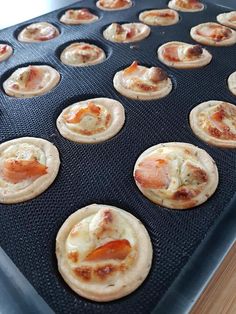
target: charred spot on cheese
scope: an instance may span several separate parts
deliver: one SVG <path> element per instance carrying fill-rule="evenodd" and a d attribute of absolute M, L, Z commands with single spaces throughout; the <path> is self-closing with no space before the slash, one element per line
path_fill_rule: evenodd
<path fill-rule="evenodd" d="M 216 41 L 221 41 L 227 39 L 231 36 L 232 32 L 232 30 L 223 26 L 213 24 L 215 25 L 211 25 L 203 26 L 203 28 L 200 28 L 196 30 L 196 32 L 198 35 L 210 38 Z"/>
<path fill-rule="evenodd" d="M 203 51 L 202 47 L 199 45 L 194 45 L 190 47 L 186 50 L 186 56 L 190 58 L 193 57 L 198 57 L 202 55 Z"/>
<path fill-rule="evenodd" d="M 185 201 L 186 200 L 190 200 L 198 194 L 199 194 L 200 191 L 186 188 L 182 188 L 178 189 L 173 195 L 172 198 L 175 200 L 181 200 Z"/>
<path fill-rule="evenodd" d="M 194 166 L 193 164 L 189 164 L 188 167 L 190 171 L 188 178 L 190 181 L 190 182 L 194 184 L 195 183 L 200 184 L 204 183 L 208 181 L 208 176 L 205 170 L 204 170 L 199 167 Z"/>
<path fill-rule="evenodd" d="M 81 267 L 77 267 L 73 269 L 74 272 L 76 276 L 77 276 L 82 280 L 86 281 L 90 281 L 92 277 L 92 267 L 88 266 L 79 266 Z"/>
<path fill-rule="evenodd" d="M 67 256 L 69 260 L 70 260 L 74 263 L 77 263 L 79 259 L 79 253 L 76 251 L 73 251 L 69 252 Z"/>
<path fill-rule="evenodd" d="M 100 266 L 94 269 L 94 273 L 98 278 L 99 276 L 99 279 L 103 280 L 107 279 L 107 277 L 111 276 L 116 270 L 117 272 L 117 268 L 116 266 L 111 264 L 106 264 L 108 265 Z"/>
<path fill-rule="evenodd" d="M 167 79 L 168 77 L 166 72 L 160 68 L 156 67 L 151 67 L 148 71 L 148 75 L 150 80 L 155 83 L 162 81 Z"/>

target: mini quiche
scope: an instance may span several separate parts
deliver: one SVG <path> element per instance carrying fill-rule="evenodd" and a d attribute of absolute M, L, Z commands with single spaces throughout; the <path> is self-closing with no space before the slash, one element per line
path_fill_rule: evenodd
<path fill-rule="evenodd" d="M 57 119 L 57 127 L 62 136 L 70 140 L 81 143 L 96 143 L 104 141 L 113 137 L 120 131 L 125 121 L 125 113 L 124 108 L 121 103 L 115 100 L 107 98 L 96 98 L 75 103 L 64 109 Z"/>
<path fill-rule="evenodd" d="M 47 22 L 39 22 L 37 23 L 33 23 L 26 27 L 20 32 L 18 36 L 18 40 L 22 42 L 29 42 L 27 43 L 36 42 L 41 42 L 50 40 L 58 36 L 59 32 L 57 28 L 51 24 Z"/>
<path fill-rule="evenodd" d="M 184 12 L 195 12 L 202 11 L 204 8 L 204 4 L 197 0 L 171 0 L 168 4 L 168 6 L 169 8 Z"/>
<path fill-rule="evenodd" d="M 93 204 L 82 208 L 69 216 L 60 229 L 56 238 L 56 253 L 58 264 L 58 269 L 66 283 L 78 294 L 86 298 L 100 302 L 115 300 L 129 294 L 140 286 L 150 271 L 152 260 L 152 246 L 150 238 L 147 231 L 141 222 L 135 217 L 129 213 L 117 207 L 97 204 Z"/>
<path fill-rule="evenodd" d="M 34 198 L 46 190 L 52 183 L 55 179 L 58 173 L 60 162 L 58 150 L 53 144 L 43 139 L 31 137 L 24 137 L 5 142 L 0 145 L 0 203 L 10 204 L 22 202 Z"/>
<path fill-rule="evenodd" d="M 107 11 L 114 11 L 127 9 L 131 7 L 132 5 L 132 1 L 130 0 L 99 0 L 96 2 L 96 6 L 100 9 Z"/>
<path fill-rule="evenodd" d="M 104 51 L 100 48 L 95 45 L 83 42 L 77 42 L 71 44 L 67 47 L 65 48 L 61 54 L 60 59 L 64 64 L 77 67 L 93 65 L 100 63 L 106 59 L 106 56 Z"/>
<path fill-rule="evenodd" d="M 236 96 L 236 71 L 232 73 L 228 78 L 228 87 L 229 89 L 232 93 L 233 94 Z"/>
<path fill-rule="evenodd" d="M 210 144 L 221 147 L 232 148 L 236 148 L 236 106 L 230 103 L 225 102 L 221 101 L 212 100 L 210 101 L 204 102 L 196 106 L 190 113 L 190 124 L 192 129 L 194 133 L 204 141 Z"/>
<path fill-rule="evenodd" d="M 217 17 L 217 20 L 219 23 L 232 28 L 236 29 L 236 11 L 231 11 L 231 12 L 219 14 Z"/>
<path fill-rule="evenodd" d="M 199 45 L 192 45 L 184 42 L 172 41 L 174 42 L 169 42 L 159 47 L 158 52 L 158 57 L 160 61 L 167 65 L 172 67 L 181 69 L 196 68 L 202 67 L 210 63 L 212 56 L 206 49 L 204 49 Z"/>
<path fill-rule="evenodd" d="M 218 171 L 214 160 L 209 156 L 207 152 L 191 144 L 174 142 L 162 143 L 154 146 L 143 152 L 137 160 L 134 169 L 134 179 L 140 191 L 149 199 L 155 203 L 168 208 L 177 209 L 185 209 L 194 207 L 205 202 L 216 190 L 218 183 Z"/>
<path fill-rule="evenodd" d="M 196 26 L 191 29 L 190 34 L 193 39 L 198 42 L 205 45 L 216 46 L 228 46 L 232 45 L 236 43 L 236 32 L 233 30 L 229 28 L 219 24 L 217 23 L 209 22 L 207 23 L 203 23 Z"/>
<path fill-rule="evenodd" d="M 13 51 L 12 47 L 10 45 L 4 44 L 0 44 L 0 62 L 1 62 L 7 59 L 12 55 Z"/>
<path fill-rule="evenodd" d="M 171 80 L 167 75 L 165 71 L 158 67 L 153 67 L 149 68 L 142 66 L 138 65 L 137 61 L 135 61 L 128 67 L 123 70 L 116 73 L 114 77 L 113 82 L 114 87 L 118 92 L 127 97 L 133 99 L 148 100 L 161 98 L 169 94 L 172 89 L 172 84 Z"/>
<path fill-rule="evenodd" d="M 49 66 L 45 65 L 28 65 L 30 66 L 20 68 L 13 72 L 11 76 L 3 83 L 3 87 L 7 95 L 19 98 L 28 98 L 36 96 L 42 95 L 48 92 L 58 84 L 60 80 L 60 74 L 53 68 Z"/>
<path fill-rule="evenodd" d="M 179 15 L 176 11 L 169 9 L 154 9 L 152 10 L 148 10 L 140 13 L 139 16 L 139 20 L 144 23 L 151 26 L 167 26 L 175 24 L 179 21 Z"/>
<path fill-rule="evenodd" d="M 92 23 L 98 20 L 98 16 L 95 15 L 90 12 L 87 8 L 82 8 L 84 9 L 70 9 L 68 10 L 61 16 L 60 21 L 61 22 L 65 24 L 71 25 L 86 24 Z"/>
<path fill-rule="evenodd" d="M 104 38 L 108 40 L 113 42 L 124 43 L 128 43 L 133 42 L 140 41 L 144 39 L 149 36 L 150 32 L 150 27 L 144 24 L 140 23 L 127 23 L 121 25 L 117 23 L 113 23 L 105 29 L 103 33 Z"/>

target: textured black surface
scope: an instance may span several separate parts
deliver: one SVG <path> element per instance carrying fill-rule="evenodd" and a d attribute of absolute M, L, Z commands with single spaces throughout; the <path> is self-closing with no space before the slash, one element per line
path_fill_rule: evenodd
<path fill-rule="evenodd" d="M 0 142 L 23 136 L 33 136 L 45 138 L 54 143 L 59 149 L 61 160 L 61 166 L 59 174 L 53 185 L 39 197 L 21 204 L 0 206 L 0 221 L 1 225 L 0 244 L 39 293 L 57 313 L 121 313 L 125 310 L 134 313 L 148 313 L 153 309 L 184 266 L 231 199 L 236 188 L 235 173 L 236 165 L 235 150 L 227 150 L 209 146 L 197 138 L 191 130 L 188 121 L 188 114 L 195 105 L 205 100 L 218 99 L 235 103 L 235 97 L 227 90 L 226 79 L 235 69 L 236 46 L 221 48 L 206 47 L 214 55 L 211 64 L 201 69 L 180 71 L 166 67 L 157 60 L 156 51 L 161 44 L 171 40 L 178 40 L 194 43 L 189 34 L 190 28 L 202 22 L 214 21 L 217 14 L 223 12 L 222 8 L 208 4 L 203 12 L 193 14 L 180 12 L 181 19 L 178 24 L 166 27 L 151 27 L 151 35 L 144 41 L 133 44 L 117 44 L 106 41 L 101 35 L 105 25 L 115 21 L 138 21 L 138 13 L 145 9 L 157 7 L 162 8 L 166 7 L 167 1 L 137 1 L 131 9 L 118 12 L 104 12 L 96 9 L 94 1 L 82 1 L 70 7 L 89 7 L 99 14 L 101 20 L 90 25 L 66 26 L 59 22 L 58 18 L 64 10 L 60 10 L 32 20 L 53 22 L 60 30 L 60 36 L 50 41 L 39 44 L 20 43 L 16 39 L 17 32 L 26 23 L 0 31 L 0 41 L 8 42 L 14 47 L 14 55 L 7 61 L 0 64 L 1 81 L 0 104 Z M 54 251 L 57 231 L 68 216 L 80 207 L 94 202 L 114 205 L 123 208 L 142 220 L 152 239 L 154 253 L 153 264 L 149 275 L 141 287 L 129 296 L 116 301 L 100 304 L 83 299 L 70 290 L 58 273 Z M 192 143 L 206 150 L 215 160 L 219 169 L 220 181 L 217 191 L 205 204 L 188 211 L 179 211 L 169 210 L 155 205 L 142 196 L 132 178 L 133 166 L 137 158 L 144 150 L 153 145 L 171 141 L 180 141 Z M 55 126 L 55 120 L 63 108 L 76 101 L 94 97 L 110 97 L 121 101 L 126 111 L 126 123 L 121 132 L 112 139 L 102 144 L 92 145 L 75 144 L 61 137 Z M 170 95 L 160 100 L 146 101 L 130 100 L 118 94 L 113 87 L 112 78 L 118 70 L 130 64 L 134 60 L 139 60 L 141 64 L 161 66 L 172 76 L 174 88 Z M 4 94 L 2 87 L 2 83 L 14 69 L 25 64 L 50 64 L 61 73 L 60 84 L 48 94 L 30 99 L 15 99 Z M 107 54 L 107 60 L 99 65 L 83 68 L 73 68 L 61 64 L 58 57 L 62 45 L 78 40 L 95 43 L 104 48 Z"/>

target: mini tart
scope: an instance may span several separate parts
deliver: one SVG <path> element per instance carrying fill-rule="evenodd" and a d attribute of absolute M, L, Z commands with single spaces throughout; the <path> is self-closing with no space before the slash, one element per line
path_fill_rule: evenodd
<path fill-rule="evenodd" d="M 236 96 L 236 71 L 232 73 L 228 78 L 228 87 L 229 89 L 232 93 L 233 94 Z"/>
<path fill-rule="evenodd" d="M 172 0 L 168 3 L 168 7 L 172 9 L 184 12 L 198 12 L 203 10 L 204 8 L 204 4 L 197 0 Z"/>
<path fill-rule="evenodd" d="M 7 59 L 12 55 L 13 51 L 12 47 L 6 44 L 0 44 L 0 62 L 1 62 Z"/>
<path fill-rule="evenodd" d="M 233 11 L 231 12 L 219 14 L 217 17 L 217 20 L 219 23 L 232 28 L 236 29 L 236 11 Z"/>
<path fill-rule="evenodd" d="M 134 179 L 140 191 L 149 199 L 153 202 L 162 206 L 174 209 L 185 209 L 194 207 L 203 203 L 215 192 L 218 184 L 218 171 L 214 160 L 209 156 L 207 152 L 191 144 L 174 142 L 162 143 L 149 148 L 139 156 L 134 167 Z"/>
<path fill-rule="evenodd" d="M 139 14 L 139 20 L 144 23 L 151 26 L 167 26 L 172 25 L 178 23 L 179 19 L 179 15 L 176 11 L 169 9 L 155 9 L 151 10 L 148 10 L 143 12 Z"/>
<path fill-rule="evenodd" d="M 160 61 L 169 66 L 180 69 L 197 68 L 205 66 L 211 62 L 212 56 L 206 49 L 204 49 L 199 45 L 192 45 L 184 42 L 172 41 L 174 42 L 169 42 L 159 47 L 158 52 L 158 57 Z"/>
<path fill-rule="evenodd" d="M 233 30 L 229 28 L 219 24 L 217 23 L 209 22 L 207 23 L 203 23 L 196 26 L 191 29 L 190 34 L 193 39 L 198 42 L 205 45 L 216 46 L 228 46 L 232 45 L 236 43 L 236 32 Z"/>
<path fill-rule="evenodd" d="M 20 68 L 13 72 L 11 76 L 3 83 L 3 87 L 7 95 L 19 98 L 29 98 L 42 95 L 48 92 L 52 89 L 59 83 L 60 79 L 60 74 L 53 68 L 49 66 L 45 65 L 39 65 L 41 66 L 33 65 L 28 66 Z"/>
<path fill-rule="evenodd" d="M 72 25 L 87 24 L 92 23 L 98 20 L 98 16 L 97 16 L 93 14 L 86 8 L 81 8 L 83 9 L 70 9 L 68 10 L 61 16 L 60 21 L 61 22 L 65 24 Z"/>
<path fill-rule="evenodd" d="M 88 299 L 100 302 L 115 300 L 129 294 L 140 286 L 148 274 L 152 263 L 152 246 L 150 238 L 147 231 L 141 222 L 135 217 L 129 213 L 116 207 L 112 206 L 96 204 L 92 204 L 78 210 L 70 216 L 64 223 L 57 234 L 56 241 L 56 253 L 59 271 L 66 282 L 76 293 Z"/>
<path fill-rule="evenodd" d="M 161 68 L 155 67 L 148 68 L 143 66 L 138 65 L 138 64 L 135 60 L 129 67 L 123 70 L 116 73 L 114 77 L 113 82 L 114 87 L 118 92 L 127 97 L 133 99 L 148 100 L 161 98 L 169 94 L 172 89 L 172 84 L 171 80 L 167 75 Z"/>
<path fill-rule="evenodd" d="M 125 113 L 124 108 L 121 103 L 115 100 L 107 98 L 96 98 L 75 103 L 64 109 L 57 119 L 57 127 L 62 136 L 70 140 L 81 143 L 96 143 L 104 141 L 113 137 L 120 131 L 125 121 Z"/>
<path fill-rule="evenodd" d="M 18 36 L 18 40 L 22 42 L 29 42 L 27 43 L 34 42 L 41 42 L 50 40 L 58 36 L 59 32 L 57 28 L 51 24 L 47 22 L 37 22 L 39 23 L 35 23 L 31 24 L 22 30 Z"/>
<path fill-rule="evenodd" d="M 194 133 L 204 141 L 210 144 L 221 147 L 232 148 L 236 148 L 236 106 L 230 103 L 225 102 L 221 101 L 212 100 L 210 101 L 204 102 L 196 106 L 190 113 L 190 124 L 192 129 Z"/>
<path fill-rule="evenodd" d="M 149 36 L 150 32 L 150 27 L 144 24 L 140 23 L 127 23 L 121 25 L 117 23 L 113 23 L 105 29 L 103 33 L 104 38 L 108 40 L 113 42 L 126 43 L 134 42 L 142 40 Z"/>
<path fill-rule="evenodd" d="M 100 48 L 95 45 L 87 43 L 81 42 L 77 42 L 72 44 L 65 48 L 61 54 L 60 59 L 64 64 L 77 67 L 93 65 L 98 64 L 105 60 L 106 58 L 105 52 Z"/>
<path fill-rule="evenodd" d="M 22 202 L 34 198 L 46 190 L 52 183 L 55 179 L 58 173 L 60 162 L 58 150 L 53 144 L 43 139 L 31 137 L 24 137 L 5 142 L 0 145 L 0 203 L 10 204 Z"/>
<path fill-rule="evenodd" d="M 107 11 L 114 11 L 127 9 L 131 7 L 132 5 L 132 1 L 130 0 L 100 0 L 96 2 L 96 6 L 100 9 Z"/>

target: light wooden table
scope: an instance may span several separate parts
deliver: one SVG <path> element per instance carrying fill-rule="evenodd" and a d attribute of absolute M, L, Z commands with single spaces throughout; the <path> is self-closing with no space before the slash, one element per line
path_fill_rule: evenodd
<path fill-rule="evenodd" d="M 216 272 L 204 291 L 192 309 L 191 314 L 236 314 L 236 243 L 235 243 Z"/>

